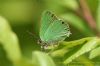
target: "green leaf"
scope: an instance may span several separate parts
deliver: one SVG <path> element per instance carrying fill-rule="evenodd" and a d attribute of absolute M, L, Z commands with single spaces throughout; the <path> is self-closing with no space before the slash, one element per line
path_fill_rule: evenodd
<path fill-rule="evenodd" d="M 61 47 L 62 45 L 63 48 L 56 50 L 49 54 L 53 57 L 64 57 L 65 54 L 71 51 L 68 49 L 75 47 L 75 46 L 84 44 L 84 43 L 89 41 L 94 38 L 96 37 L 85 37 L 87 38 L 78 39 L 80 40 L 68 41 L 70 42 L 65 41 L 61 42 L 59 46 L 57 47 Z"/>
<path fill-rule="evenodd" d="M 98 56 L 100 56 L 100 47 L 93 49 L 90 53 L 89 58 L 92 59 Z"/>
<path fill-rule="evenodd" d="M 16 35 L 11 29 L 10 25 L 9 25 L 7 20 L 0 16 L 0 43 L 4 48 L 4 49 L 6 52 L 9 59 L 13 62 L 19 61 L 21 58 L 21 52 L 19 46 L 18 39 Z"/>
<path fill-rule="evenodd" d="M 98 31 L 100 31 L 100 0 L 98 0 L 98 4 L 97 15 L 97 23 Z"/>
<path fill-rule="evenodd" d="M 84 43 L 89 41 L 97 37 L 85 37 L 87 38 L 77 39 L 79 40 L 70 41 L 68 42 L 64 41 L 60 44 L 64 45 L 64 47 L 66 47 L 68 49 L 74 47 L 78 45 L 80 45 L 84 44 Z"/>
<path fill-rule="evenodd" d="M 50 56 L 45 53 L 37 51 L 35 51 L 34 53 L 33 51 L 32 59 L 34 66 L 55 66 L 55 64 L 51 58 Z"/>
<path fill-rule="evenodd" d="M 90 51 L 97 46 L 97 42 L 98 42 L 97 38 L 94 38 L 92 39 L 86 43 L 77 51 L 67 58 L 64 62 L 64 64 L 68 64 L 69 63 L 73 60 L 82 55 L 85 53 L 89 52 Z"/>
<path fill-rule="evenodd" d="M 79 6 L 77 0 L 63 0 L 62 2 L 60 1 L 61 4 L 69 8 L 74 10 L 78 9 Z M 73 4 L 73 5 L 72 6 L 72 4 Z"/>
<path fill-rule="evenodd" d="M 85 66 L 94 66 L 94 65 L 93 61 L 92 61 L 84 55 L 81 56 L 76 59 L 78 62 L 79 63 L 85 64 L 83 65 Z"/>
<path fill-rule="evenodd" d="M 93 33 L 88 26 L 86 26 L 85 22 L 80 18 L 76 15 L 72 13 L 67 13 L 69 14 L 65 14 L 61 16 L 63 18 L 73 26 L 78 29 L 82 31 L 82 33 L 83 31 L 85 35 L 89 36 L 93 35 Z"/>

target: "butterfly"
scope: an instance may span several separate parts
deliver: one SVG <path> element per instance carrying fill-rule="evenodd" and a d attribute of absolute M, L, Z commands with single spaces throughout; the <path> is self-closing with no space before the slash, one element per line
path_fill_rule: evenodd
<path fill-rule="evenodd" d="M 39 31 L 40 40 L 38 40 L 38 42 L 41 46 L 42 48 L 52 45 L 59 43 L 59 42 L 64 40 L 65 38 L 70 36 L 71 32 L 70 33 L 69 25 L 67 23 L 60 19 L 55 15 L 51 12 L 49 11 L 44 11 L 42 15 L 41 21 L 40 32 Z"/>

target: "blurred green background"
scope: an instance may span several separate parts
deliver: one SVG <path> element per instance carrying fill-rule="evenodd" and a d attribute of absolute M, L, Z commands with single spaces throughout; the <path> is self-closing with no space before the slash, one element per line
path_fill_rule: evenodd
<path fill-rule="evenodd" d="M 78 39 L 85 37 L 90 37 L 99 35 L 97 34 L 99 30 L 96 26 L 94 30 L 93 28 L 92 30 L 91 25 L 88 24 L 87 20 L 83 17 L 84 15 L 83 11 L 84 11 L 81 6 L 80 4 L 83 4 L 79 2 L 82 0 L 0 0 L 0 16 L 4 17 L 9 23 L 11 27 L 13 32 L 17 34 L 19 42 L 21 51 L 23 55 L 24 56 L 29 59 L 31 59 L 32 51 L 39 50 L 41 50 L 40 46 L 37 44 L 37 40 L 34 38 L 35 37 L 31 35 L 27 32 L 31 32 L 32 33 L 39 38 L 39 32 L 41 15 L 44 10 L 48 10 L 53 11 L 56 15 L 64 20 L 69 23 L 70 29 L 72 33 L 72 34 L 68 39 L 67 37 L 66 41 L 70 41 Z M 92 16 L 95 21 L 97 20 L 97 17 L 98 3 L 99 5 L 98 1 L 100 0 L 85 0 L 87 4 L 89 9 L 90 9 Z M 6 53 L 2 46 L 0 44 L 0 66 L 10 66 L 11 62 L 6 58 Z M 12 46 L 11 47 L 12 49 Z"/>

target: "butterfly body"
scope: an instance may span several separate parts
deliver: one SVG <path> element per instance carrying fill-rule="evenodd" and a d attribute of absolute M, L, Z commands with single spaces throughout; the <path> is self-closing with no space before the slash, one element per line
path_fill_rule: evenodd
<path fill-rule="evenodd" d="M 41 20 L 41 24 L 40 33 L 39 32 L 40 36 L 39 44 L 41 44 L 41 46 L 47 46 L 58 43 L 58 42 L 63 41 L 67 36 L 68 38 L 71 33 L 69 29 L 69 28 L 68 24 L 63 21 L 62 20 L 57 18 L 53 13 L 49 11 L 45 11 L 42 16 Z"/>

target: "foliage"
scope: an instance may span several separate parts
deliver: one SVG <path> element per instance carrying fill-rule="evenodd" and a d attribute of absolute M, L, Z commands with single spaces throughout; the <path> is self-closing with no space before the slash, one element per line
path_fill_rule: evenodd
<path fill-rule="evenodd" d="M 65 0 L 61 1 L 57 0 L 33 0 L 35 1 L 29 0 L 24 0 L 18 1 L 20 0 L 14 0 L 16 1 L 9 0 L 9 2 L 5 0 L 6 1 L 0 1 L 0 44 L 0 66 L 68 66 L 66 65 L 72 66 L 74 65 L 75 66 L 79 65 L 90 66 L 100 65 L 99 61 L 100 63 L 100 27 L 100 0 Z M 60 45 L 57 46 L 52 48 L 51 45 L 47 50 L 43 51 L 41 51 L 40 45 L 37 44 L 34 37 L 32 38 L 31 39 L 29 34 L 28 36 L 27 30 L 30 31 L 31 31 L 37 35 L 38 35 L 39 28 L 40 24 L 40 17 L 43 10 L 50 10 L 55 12 L 60 17 L 70 24 L 70 29 L 72 33 L 72 35 L 64 41 L 58 44 Z"/>

